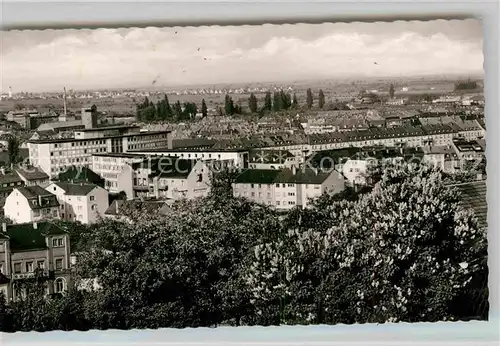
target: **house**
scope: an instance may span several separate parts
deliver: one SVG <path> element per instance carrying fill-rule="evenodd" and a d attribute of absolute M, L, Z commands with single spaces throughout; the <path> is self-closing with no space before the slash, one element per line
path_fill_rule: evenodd
<path fill-rule="evenodd" d="M 22 166 L 15 169 L 15 171 L 23 181 L 25 186 L 43 186 L 49 183 L 49 176 L 36 167 L 30 166 Z"/>
<path fill-rule="evenodd" d="M 5 201 L 4 208 L 4 215 L 16 223 L 38 222 L 43 220 L 59 218 L 59 203 L 56 196 L 39 186 L 26 186 L 24 187 L 18 187 L 14 188 Z"/>
<path fill-rule="evenodd" d="M 333 170 L 327 170 L 323 171 L 304 167 L 299 169 L 294 166 L 290 169 L 281 169 L 283 170 L 271 169 L 266 170 L 260 169 L 247 169 L 237 176 L 233 185 L 233 193 L 235 197 L 244 197 L 256 202 L 270 206 L 279 210 L 288 210 L 298 206 L 304 208 L 308 206 L 310 200 L 315 198 L 324 193 L 335 194 L 344 190 L 345 186 L 344 179 L 340 173 Z"/>
<path fill-rule="evenodd" d="M 126 164 L 118 178 L 119 190 L 125 192 L 128 200 L 140 197 L 145 198 L 145 197 L 166 198 L 173 199 L 192 198 L 204 196 L 208 194 L 210 185 L 210 161 L 200 160 L 187 160 L 174 157 L 161 157 L 157 158 L 146 159 L 139 163 Z"/>
<path fill-rule="evenodd" d="M 25 288 L 18 285 L 26 280 L 33 280 L 35 276 L 43 279 L 46 294 L 61 293 L 67 289 L 70 278 L 70 238 L 67 232 L 54 224 L 49 222 L 36 222 L 11 225 L 2 224 L 0 232 L 0 289 L 6 296 L 8 301 L 18 299 L 26 294 Z"/>
<path fill-rule="evenodd" d="M 99 221 L 100 217 L 104 217 L 104 213 L 108 207 L 108 191 L 100 186 L 94 184 L 86 183 L 53 182 L 45 189 L 56 196 L 60 205 L 59 213 L 61 220 L 78 221 L 84 224 L 90 224 Z"/>

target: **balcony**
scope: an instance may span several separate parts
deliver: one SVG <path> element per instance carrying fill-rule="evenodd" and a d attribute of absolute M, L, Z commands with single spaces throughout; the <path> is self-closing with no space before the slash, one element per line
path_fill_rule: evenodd
<path fill-rule="evenodd" d="M 51 275 L 49 270 L 38 270 L 38 271 L 23 273 L 14 273 L 11 275 L 11 279 L 14 280 L 20 280 L 33 279 L 36 277 L 47 278 Z"/>

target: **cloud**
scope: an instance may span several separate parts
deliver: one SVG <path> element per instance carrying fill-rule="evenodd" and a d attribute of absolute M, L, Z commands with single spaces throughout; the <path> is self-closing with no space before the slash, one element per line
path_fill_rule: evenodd
<path fill-rule="evenodd" d="M 448 25 L 440 33 L 435 22 L 429 22 L 429 27 L 420 22 L 418 27 L 394 24 L 391 32 L 391 23 L 378 24 L 344 24 L 263 26 L 217 27 L 107 29 L 91 30 L 64 30 L 48 33 L 28 31 L 2 33 L 7 43 L 2 53 L 2 88 L 5 92 L 10 85 L 16 91 L 60 90 L 64 85 L 74 89 L 148 86 L 157 75 L 162 76 L 156 85 L 195 84 L 214 84 L 220 82 L 251 82 L 305 78 L 358 76 L 362 75 L 387 76 L 457 73 L 476 73 L 483 70 L 482 38 L 449 34 L 452 32 L 471 32 L 466 30 L 458 31 L 458 24 Z M 462 21 L 470 26 L 470 22 Z"/>

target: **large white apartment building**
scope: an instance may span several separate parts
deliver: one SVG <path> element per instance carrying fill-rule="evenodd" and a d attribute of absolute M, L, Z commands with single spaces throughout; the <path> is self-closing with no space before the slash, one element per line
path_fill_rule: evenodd
<path fill-rule="evenodd" d="M 324 193 L 336 194 L 344 190 L 345 186 L 345 180 L 339 172 L 333 170 L 329 171 L 324 171 L 307 168 L 295 168 L 295 166 L 290 169 L 284 169 L 280 170 L 274 169 L 249 169 L 244 171 L 238 176 L 233 184 L 233 192 L 236 197 L 244 197 L 259 203 L 271 206 L 281 210 L 288 210 L 298 206 L 307 207 L 311 199 L 317 198 Z"/>
<path fill-rule="evenodd" d="M 28 141 L 29 155 L 30 163 L 37 167 L 50 176 L 54 176 L 72 166 L 92 168 L 92 155 L 100 153 L 125 153 L 131 150 L 136 150 L 140 149 L 144 150 L 162 148 L 171 148 L 172 144 L 170 132 L 166 131 L 141 131 L 139 127 L 131 126 L 111 126 L 113 127 L 91 128 L 74 132 L 74 138 L 56 139 L 32 140 Z"/>

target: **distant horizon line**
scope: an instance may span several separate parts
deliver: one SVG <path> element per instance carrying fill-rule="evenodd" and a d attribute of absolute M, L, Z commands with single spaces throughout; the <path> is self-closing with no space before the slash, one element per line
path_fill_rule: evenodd
<path fill-rule="evenodd" d="M 287 79 L 271 81 L 251 82 L 223 82 L 211 83 L 189 84 L 181 84 L 158 86 L 152 86 L 122 87 L 75 89 L 64 86 L 59 90 L 35 91 L 27 91 L 23 90 L 18 92 L 13 93 L 13 95 L 24 93 L 34 93 L 45 94 L 62 93 L 64 88 L 77 92 L 83 92 L 122 91 L 126 90 L 143 91 L 160 91 L 163 89 L 200 89 L 210 87 L 227 87 L 233 84 L 232 88 L 266 86 L 274 84 L 284 84 L 288 83 L 292 84 L 311 82 L 325 82 L 330 80 L 334 83 L 336 79 L 339 83 L 356 81 L 385 80 L 418 79 L 426 78 L 430 79 L 443 78 L 471 78 L 484 80 L 484 71 L 466 74 L 462 73 L 430 74 L 413 75 L 405 76 L 366 76 L 336 77 Z M 2 94 L 6 94 L 10 91 L 6 92 L 2 91 Z"/>

